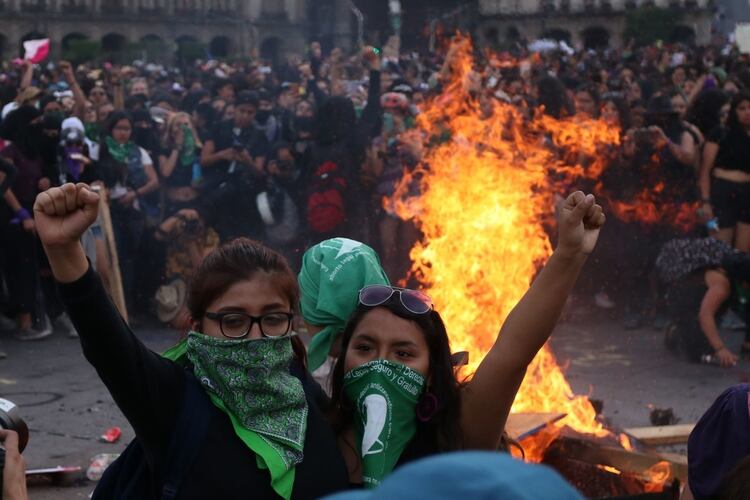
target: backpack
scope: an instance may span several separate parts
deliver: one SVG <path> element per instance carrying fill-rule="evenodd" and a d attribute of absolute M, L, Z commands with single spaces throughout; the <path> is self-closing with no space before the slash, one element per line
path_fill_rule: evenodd
<path fill-rule="evenodd" d="M 145 455 L 137 438 L 132 441 L 118 458 L 106 469 L 93 494 L 92 500 L 135 500 L 150 499 L 173 500 L 177 498 L 181 484 L 203 443 L 209 426 L 211 403 L 204 390 L 193 374 L 186 373 L 183 400 L 170 441 L 166 456 L 164 476 L 160 478 L 154 478 L 147 465 Z M 160 493 L 154 497 L 154 483 L 160 487 Z"/>
<path fill-rule="evenodd" d="M 347 181 L 339 164 L 331 160 L 327 160 L 318 166 L 313 175 L 307 202 L 307 220 L 309 227 L 313 233 L 328 234 L 340 227 L 347 220 L 347 213 L 344 192 L 347 188 Z"/>

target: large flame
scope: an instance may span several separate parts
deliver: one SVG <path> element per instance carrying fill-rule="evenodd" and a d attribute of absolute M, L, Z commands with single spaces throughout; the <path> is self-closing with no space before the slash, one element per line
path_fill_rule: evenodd
<path fill-rule="evenodd" d="M 424 238 L 411 250 L 412 272 L 428 291 L 446 323 L 454 351 L 464 350 L 470 353 L 468 373 L 472 372 L 495 342 L 499 329 L 510 311 L 528 289 L 535 274 L 553 251 L 548 234 L 554 229 L 553 218 L 556 203 L 571 187 L 571 178 L 597 179 L 606 164 L 605 150 L 619 144 L 619 132 L 598 120 L 556 120 L 542 115 L 528 121 L 517 107 L 498 102 L 481 105 L 472 93 L 478 79 L 472 68 L 471 46 L 467 39 L 460 39 L 449 56 L 453 75 L 440 96 L 427 103 L 418 119 L 418 128 L 429 146 L 424 151 L 422 166 L 401 182 L 394 198 L 399 216 L 417 221 Z M 551 412 L 568 414 L 558 425 L 566 425 L 580 432 L 602 436 L 609 433 L 596 418 L 596 412 L 587 397 L 575 395 L 550 349 L 546 345 L 532 362 L 512 408 L 513 412 Z M 556 434 L 547 432 L 541 434 L 526 451 L 528 457 L 536 461 Z M 416 178 L 423 191 L 419 196 L 408 196 Z"/>

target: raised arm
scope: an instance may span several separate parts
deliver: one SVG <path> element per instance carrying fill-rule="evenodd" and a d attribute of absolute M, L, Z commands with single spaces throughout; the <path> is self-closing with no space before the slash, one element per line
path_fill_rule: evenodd
<path fill-rule="evenodd" d="M 147 349 L 132 332 L 109 299 L 100 281 L 89 265 L 80 242 L 80 237 L 97 218 L 99 197 L 84 184 L 66 184 L 61 187 L 52 188 L 38 195 L 34 208 L 39 237 L 44 247 L 54 276 L 60 285 L 60 295 L 78 332 L 86 359 L 92 364 L 140 438 L 148 445 L 164 446 L 169 434 L 171 423 L 177 411 L 184 377 L 180 367 Z"/>
<path fill-rule="evenodd" d="M 74 71 L 70 62 L 66 61 L 60 61 L 59 66 L 64 79 L 73 93 L 75 105 L 74 104 L 73 115 L 79 118 L 83 119 L 86 105 L 86 97 L 77 81 Z"/>
<path fill-rule="evenodd" d="M 23 60 L 23 74 L 19 86 L 19 92 L 31 86 L 33 79 L 33 74 L 34 68 L 32 63 L 28 60 Z"/>
<path fill-rule="evenodd" d="M 594 249 L 599 232 L 605 220 L 601 207 L 595 203 L 594 196 L 579 191 L 570 195 L 563 204 L 558 219 L 559 245 L 524 296 L 511 312 L 500 330 L 499 338 L 479 366 L 474 377 L 465 390 L 462 401 L 462 427 L 466 448 L 495 449 L 505 425 L 511 407 L 529 364 L 550 336 L 570 292 L 589 253 Z"/>

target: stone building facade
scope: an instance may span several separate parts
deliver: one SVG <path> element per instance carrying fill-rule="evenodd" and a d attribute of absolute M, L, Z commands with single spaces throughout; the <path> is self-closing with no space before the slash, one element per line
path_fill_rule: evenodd
<path fill-rule="evenodd" d="M 0 0 L 0 58 L 17 57 L 23 40 L 44 36 L 51 38 L 53 56 L 60 55 L 71 40 L 84 39 L 99 41 L 105 50 L 111 52 L 138 42 L 163 43 L 170 50 L 176 50 L 180 44 L 192 42 L 206 47 L 207 53 L 219 57 L 247 54 L 257 51 L 270 58 L 282 56 L 288 52 L 301 52 L 309 38 L 320 34 L 311 29 L 308 18 L 322 7 L 327 10 L 327 35 L 335 38 L 339 30 L 344 38 L 349 36 L 350 13 L 345 0 L 43 0 Z"/>
<path fill-rule="evenodd" d="M 680 11 L 680 24 L 676 29 L 675 38 L 700 44 L 709 43 L 713 14 L 712 0 L 478 0 L 478 25 L 477 34 L 481 42 L 488 44 L 519 38 L 531 40 L 539 38 L 565 39 L 571 46 L 584 47 L 595 47 L 605 45 L 619 47 L 625 42 L 622 36 L 625 29 L 626 12 L 642 5 L 654 5 L 658 7 L 670 7 Z"/>

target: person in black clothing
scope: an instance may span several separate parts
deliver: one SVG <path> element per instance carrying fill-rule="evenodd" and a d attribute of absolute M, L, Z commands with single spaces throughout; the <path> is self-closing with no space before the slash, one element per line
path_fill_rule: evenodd
<path fill-rule="evenodd" d="M 258 106 L 258 97 L 255 92 L 243 91 L 237 95 L 235 115 L 233 120 L 220 123 L 215 129 L 210 139 L 205 142 L 201 155 L 201 166 L 203 170 L 205 202 L 209 224 L 217 230 L 223 242 L 240 235 L 258 239 L 262 233 L 262 224 L 254 201 L 256 196 L 265 186 L 265 173 L 264 168 L 270 147 L 264 134 L 256 129 L 253 124 Z"/>
<path fill-rule="evenodd" d="M 336 172 L 343 177 L 346 186 L 342 193 L 343 201 L 343 221 L 335 227 L 324 232 L 315 231 L 312 224 L 308 238 L 313 243 L 332 237 L 345 236 L 360 241 L 369 241 L 368 206 L 361 201 L 366 198 L 361 181 L 362 167 L 369 142 L 379 135 L 381 126 L 380 87 L 380 60 L 371 47 L 365 47 L 363 55 L 363 59 L 370 71 L 367 105 L 358 121 L 353 103 L 349 98 L 338 96 L 328 97 L 321 103 L 317 113 L 313 144 L 309 150 L 304 168 L 304 174 L 307 180 L 306 185 L 313 186 L 321 168 L 327 165 L 335 165 Z M 309 202 L 307 216 L 309 223 L 312 215 Z"/>
<path fill-rule="evenodd" d="M 187 301 L 194 327 L 182 352 L 170 351 L 163 357 L 148 350 L 129 329 L 107 297 L 96 274 L 90 268 L 78 240 L 82 232 L 97 218 L 98 197 L 84 185 L 67 184 L 40 194 L 34 208 L 39 219 L 38 230 L 68 310 L 80 334 L 84 353 L 133 427 L 143 456 L 139 470 L 146 469 L 149 478 L 146 497 L 161 498 L 162 479 L 171 464 L 184 458 L 170 456 L 170 443 L 200 438 L 192 435 L 173 436 L 175 425 L 185 411 L 211 413 L 195 457 L 188 466 L 174 498 L 185 499 L 223 498 L 316 498 L 348 487 L 346 469 L 333 433 L 320 409 L 326 398 L 305 369 L 304 347 L 297 337 L 290 335 L 293 310 L 299 299 L 296 278 L 280 255 L 248 239 L 238 239 L 209 254 L 195 273 Z M 183 390 L 191 385 L 202 385 L 199 402 L 188 409 L 183 407 Z M 124 488 L 133 477 L 112 477 L 105 474 L 97 488 Z M 125 458 L 110 470 L 125 470 Z"/>
<path fill-rule="evenodd" d="M 705 147 L 700 183 L 704 215 L 709 219 L 714 217 L 718 219 L 719 230 L 716 236 L 743 251 L 750 251 L 750 164 L 748 160 L 750 156 L 750 93 L 745 91 L 738 94 L 732 99 L 726 131 L 722 134 L 718 131 L 710 134 Z"/>

